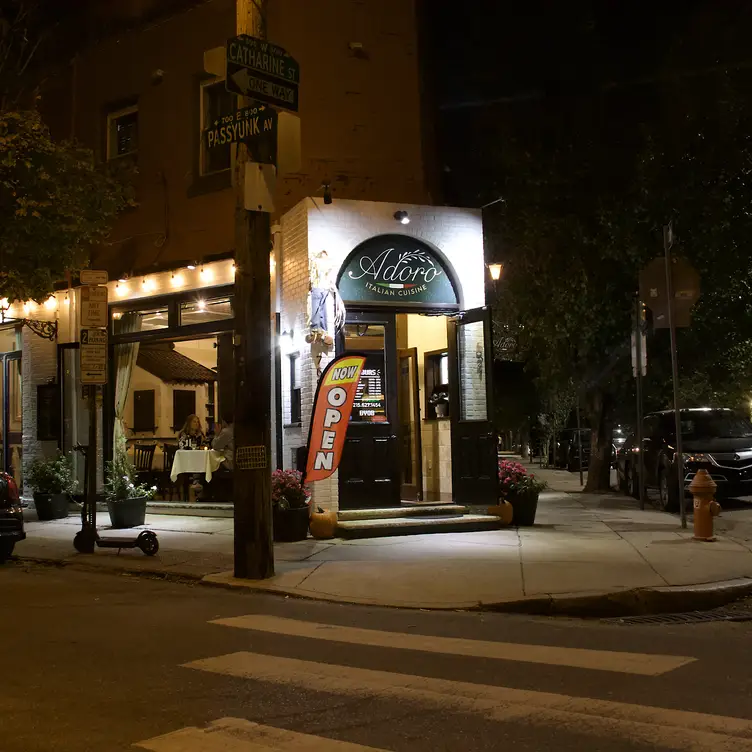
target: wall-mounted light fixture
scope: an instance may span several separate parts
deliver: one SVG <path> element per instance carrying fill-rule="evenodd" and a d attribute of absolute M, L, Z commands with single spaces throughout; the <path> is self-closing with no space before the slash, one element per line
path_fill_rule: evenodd
<path fill-rule="evenodd" d="M 499 281 L 503 267 L 501 263 L 493 263 L 488 265 L 488 267 L 491 278 L 494 281 Z"/>
<path fill-rule="evenodd" d="M 192 271 L 196 269 L 197 262 L 192 262 L 186 266 L 187 269 Z"/>
<path fill-rule="evenodd" d="M 407 211 L 399 210 L 394 213 L 394 219 L 401 223 L 401 224 L 406 225 L 410 223 L 410 219 Z"/>

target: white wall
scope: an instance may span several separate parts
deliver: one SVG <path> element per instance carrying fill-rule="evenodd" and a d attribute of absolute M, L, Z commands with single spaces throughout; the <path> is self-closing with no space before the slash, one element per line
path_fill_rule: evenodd
<path fill-rule="evenodd" d="M 397 233 L 417 238 L 440 250 L 453 268 L 459 287 L 458 293 L 463 307 L 469 309 L 485 305 L 485 271 L 481 211 L 467 209 L 374 202 L 337 200 L 326 206 L 321 198 L 307 198 L 282 217 L 281 331 L 294 332 L 294 337 L 282 338 L 283 372 L 283 423 L 288 422 L 290 395 L 286 353 L 300 351 L 303 426 L 284 428 L 284 467 L 291 466 L 293 449 L 306 443 L 317 379 L 310 347 L 304 341 L 309 313 L 309 258 L 324 249 L 338 269 L 359 243 L 377 235 Z M 431 463 L 440 461 L 448 475 L 436 490 L 442 498 L 451 497 L 449 424 L 434 427 L 424 442 L 424 473 L 427 466 L 426 447 L 431 446 Z M 313 503 L 326 509 L 338 509 L 338 478 L 336 473 L 327 480 L 313 486 Z M 421 319 L 413 325 L 417 338 L 421 328 L 431 328 L 431 348 L 423 343 L 424 351 L 446 347 L 445 318 L 438 317 L 435 325 Z M 392 215 L 399 210 L 407 211 L 411 220 L 408 225 L 399 224 Z M 321 360 L 322 368 L 330 360 L 332 353 Z M 443 339 L 437 331 L 444 327 Z M 423 390 L 423 375 L 421 367 L 420 379 Z"/>

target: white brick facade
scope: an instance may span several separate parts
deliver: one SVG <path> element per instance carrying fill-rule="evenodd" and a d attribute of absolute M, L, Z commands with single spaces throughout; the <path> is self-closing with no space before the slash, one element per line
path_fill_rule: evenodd
<path fill-rule="evenodd" d="M 290 353 L 299 353 L 299 374 L 302 393 L 302 420 L 300 426 L 290 426 L 290 380 L 288 363 L 282 363 L 283 425 L 284 467 L 293 467 L 295 448 L 306 445 L 317 380 L 316 369 L 310 346 L 305 341 L 309 316 L 309 260 L 315 254 L 325 249 L 336 270 L 340 268 L 350 253 L 362 242 L 377 235 L 400 234 L 416 238 L 440 251 L 453 269 L 458 285 L 459 306 L 467 310 L 485 305 L 485 272 L 481 212 L 467 209 L 360 201 L 336 200 L 328 206 L 319 198 L 307 198 L 282 217 L 281 328 L 289 337 L 283 338 L 282 355 L 284 362 Z M 422 426 L 424 462 L 424 491 L 428 499 L 451 501 L 451 439 L 448 421 Z M 338 509 L 338 479 L 336 473 L 327 480 L 313 484 L 314 503 L 325 509 Z M 479 385 L 475 366 L 474 343 L 469 343 L 473 356 L 468 368 L 470 402 L 474 415 L 483 409 L 484 395 L 474 395 Z M 408 225 L 399 224 L 394 217 L 396 211 L 406 211 L 411 219 Z M 321 359 L 322 369 L 334 354 L 333 350 Z M 333 316 L 328 315 L 330 334 L 334 337 Z"/>

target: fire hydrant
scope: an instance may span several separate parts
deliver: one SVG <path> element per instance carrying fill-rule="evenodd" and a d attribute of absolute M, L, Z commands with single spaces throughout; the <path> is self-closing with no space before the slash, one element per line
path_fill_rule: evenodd
<path fill-rule="evenodd" d="M 715 501 L 714 497 L 717 486 L 706 470 L 700 469 L 696 473 L 689 487 L 694 499 L 694 540 L 711 541 L 715 540 L 713 530 L 713 517 L 718 515 L 721 510 L 720 505 Z"/>

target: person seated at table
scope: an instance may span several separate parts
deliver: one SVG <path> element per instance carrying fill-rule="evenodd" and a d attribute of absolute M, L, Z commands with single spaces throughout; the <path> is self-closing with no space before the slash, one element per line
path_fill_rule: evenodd
<path fill-rule="evenodd" d="M 233 471 L 234 447 L 234 437 L 233 414 L 229 413 L 223 413 L 219 429 L 212 442 L 212 449 L 220 454 L 225 458 L 224 462 L 220 465 L 220 471 Z"/>
<path fill-rule="evenodd" d="M 205 437 L 202 429 L 200 420 L 197 415 L 193 414 L 188 416 L 183 427 L 180 432 L 178 438 L 178 443 L 179 449 L 200 449 L 205 442 Z"/>

